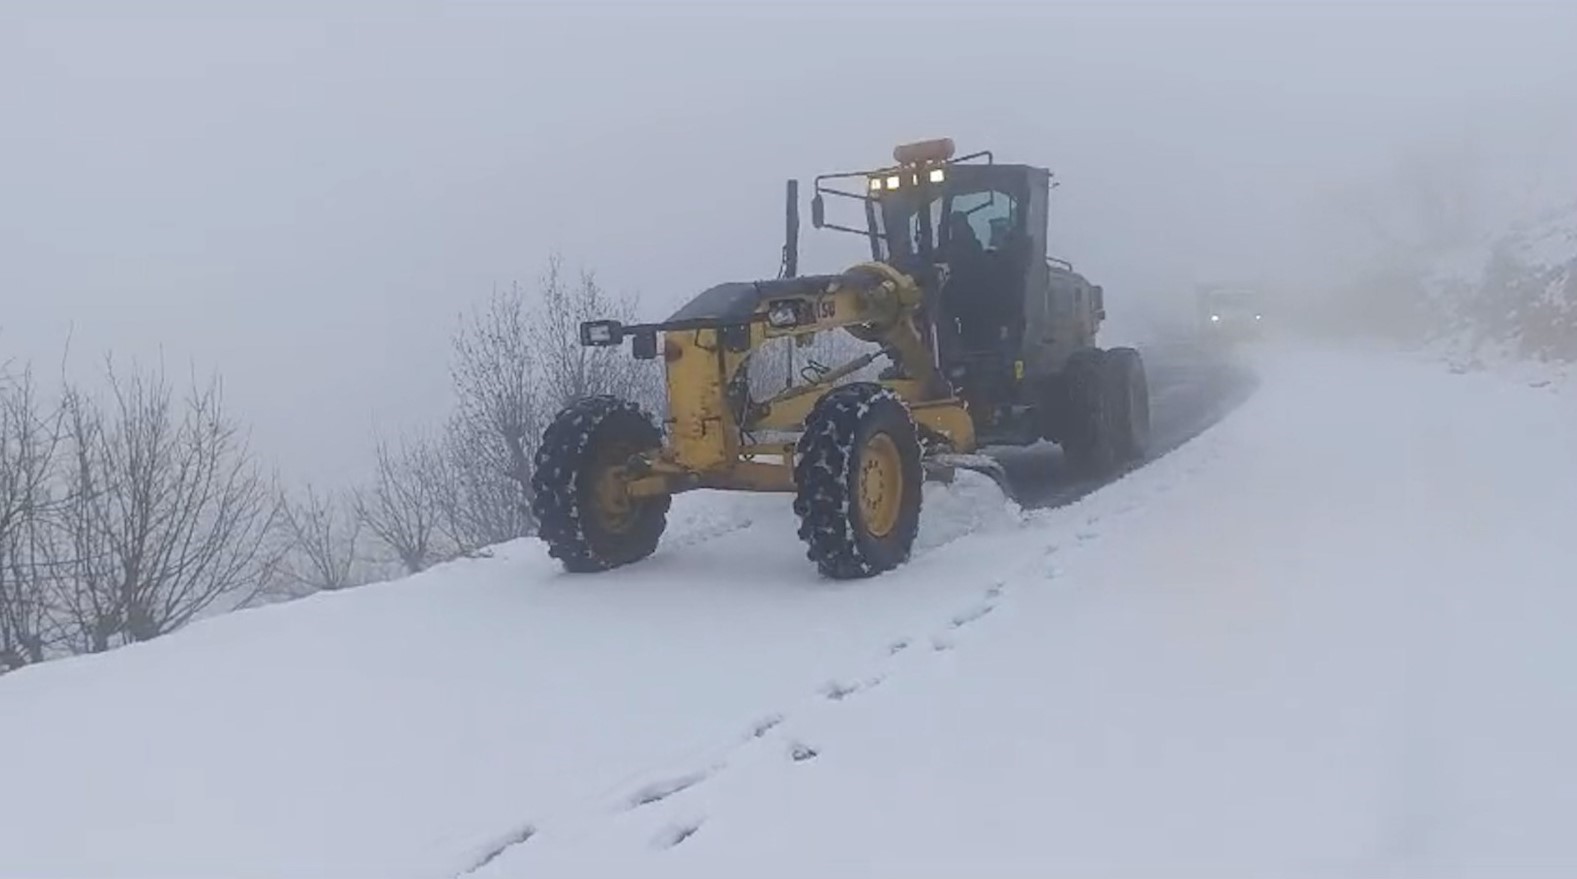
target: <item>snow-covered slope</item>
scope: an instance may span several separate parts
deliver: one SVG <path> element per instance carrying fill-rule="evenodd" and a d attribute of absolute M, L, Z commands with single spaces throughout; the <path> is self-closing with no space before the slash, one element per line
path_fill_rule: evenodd
<path fill-rule="evenodd" d="M 1479 364 L 1529 360 L 1577 362 L 1577 201 L 1542 213 L 1491 242 L 1465 250 L 1441 261 L 1424 281 L 1425 292 L 1442 321 L 1439 343 L 1457 361 Z"/>
<path fill-rule="evenodd" d="M 959 876 L 1571 875 L 1577 860 L 1569 825 L 1577 810 L 1577 599 L 1566 564 L 1577 507 L 1577 410 L 1568 394 L 1371 355 L 1298 353 L 1267 358 L 1258 395 L 1202 437 L 1071 506 L 1023 513 L 977 478 L 928 490 L 922 550 L 908 566 L 875 580 L 835 584 L 814 578 L 781 497 L 681 497 L 666 545 L 644 564 L 591 578 L 560 575 L 531 541 L 403 581 L 215 619 L 145 646 L 28 669 L 0 680 L 0 875 L 39 877 Z"/>

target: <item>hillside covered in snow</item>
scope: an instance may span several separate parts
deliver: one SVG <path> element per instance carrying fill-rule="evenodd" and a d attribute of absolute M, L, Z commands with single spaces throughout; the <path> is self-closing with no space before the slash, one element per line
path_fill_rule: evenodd
<path fill-rule="evenodd" d="M 1577 505 L 1577 412 L 1569 385 L 1535 388 L 1386 355 L 1292 350 L 1260 356 L 1261 391 L 1205 434 L 1075 503 L 1034 511 L 1011 505 L 983 478 L 927 487 L 919 551 L 907 566 L 868 581 L 830 583 L 807 564 L 782 497 L 693 494 L 677 498 L 665 542 L 646 562 L 593 577 L 565 575 L 529 538 L 406 579 L 228 615 L 125 649 L 30 667 L 0 678 L 0 877 L 426 877 L 1181 876 L 1569 876 L 1577 863 L 1569 819 L 1577 812 L 1576 599 L 1565 562 Z"/>
<path fill-rule="evenodd" d="M 1425 292 L 1438 314 L 1437 336 L 1455 356 L 1468 358 L 1523 359 L 1568 362 L 1577 361 L 1577 200 L 1560 208 L 1548 210 L 1483 245 L 1441 260 L 1425 280 Z"/>

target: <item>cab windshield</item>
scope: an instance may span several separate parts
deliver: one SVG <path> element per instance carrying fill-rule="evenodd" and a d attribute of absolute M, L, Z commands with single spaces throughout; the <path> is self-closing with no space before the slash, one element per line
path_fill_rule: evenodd
<path fill-rule="evenodd" d="M 980 188 L 960 192 L 946 191 L 921 202 L 923 196 L 920 192 L 894 194 L 883 199 L 877 234 L 886 249 L 885 257 L 899 260 L 910 259 L 930 253 L 934 262 L 951 262 L 955 256 L 995 252 L 1005 248 L 1021 224 L 1021 204 L 1013 194 L 1002 189 Z"/>

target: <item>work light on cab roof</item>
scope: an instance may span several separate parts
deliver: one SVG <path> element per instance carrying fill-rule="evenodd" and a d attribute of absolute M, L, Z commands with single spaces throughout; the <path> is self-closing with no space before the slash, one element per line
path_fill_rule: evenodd
<path fill-rule="evenodd" d="M 899 167 L 872 176 L 867 183 L 871 192 L 892 191 L 908 185 L 918 185 L 922 177 L 930 183 L 939 184 L 945 180 L 945 172 L 942 167 L 933 167 L 926 171 L 925 166 L 945 164 L 955 156 L 954 142 L 949 138 L 938 138 L 899 145 L 894 148 L 893 156 Z"/>

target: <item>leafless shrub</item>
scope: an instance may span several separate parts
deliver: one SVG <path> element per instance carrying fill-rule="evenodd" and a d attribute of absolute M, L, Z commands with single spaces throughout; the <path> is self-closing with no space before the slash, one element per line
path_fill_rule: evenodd
<path fill-rule="evenodd" d="M 503 468 L 499 463 L 500 451 L 507 451 L 508 443 L 497 433 L 473 430 L 457 416 L 447 424 L 442 440 L 440 482 L 438 489 L 440 530 L 447 541 L 460 554 L 473 554 L 485 547 L 517 538 L 530 532 L 530 520 L 525 498 L 530 483 L 522 483 L 511 474 L 518 471 Z M 535 449 L 534 434 L 528 446 Z"/>
<path fill-rule="evenodd" d="M 531 457 L 543 426 L 543 399 L 530 325 L 531 315 L 523 291 L 516 285 L 505 291 L 496 291 L 485 304 L 468 315 L 453 338 L 451 377 L 457 398 L 457 408 L 446 428 L 446 453 L 466 484 L 463 496 L 447 513 L 456 529 L 469 532 L 473 541 L 485 545 L 528 534 L 530 526 L 528 512 Z"/>
<path fill-rule="evenodd" d="M 456 412 L 444 429 L 440 528 L 461 553 L 529 534 L 533 526 L 529 516 L 531 464 L 541 433 L 562 406 L 579 397 L 607 393 L 635 400 L 661 412 L 661 369 L 653 363 L 634 360 L 627 349 L 585 348 L 578 343 L 580 322 L 604 317 L 629 322 L 635 319 L 636 299 L 609 293 L 589 270 L 570 277 L 560 256 L 551 256 L 533 292 L 518 285 L 495 292 L 484 304 L 466 316 L 454 337 L 451 375 L 458 402 Z"/>
<path fill-rule="evenodd" d="M 321 492 L 309 484 L 298 498 L 281 498 L 281 526 L 287 546 L 277 574 L 287 595 L 299 595 L 318 591 L 343 589 L 366 582 L 360 553 L 364 521 L 346 499 L 334 493 Z"/>
<path fill-rule="evenodd" d="M 100 652 L 121 643 L 148 640 L 178 628 L 220 602 L 245 603 L 261 586 L 260 571 L 267 566 L 264 541 L 277 513 L 270 484 L 259 474 L 238 428 L 225 411 L 217 381 L 195 388 L 180 401 L 161 372 L 135 372 L 124 378 L 109 369 L 110 404 L 102 409 L 79 390 L 66 393 L 63 422 L 70 451 L 62 469 L 63 495 L 59 517 L 60 537 L 52 542 L 50 566 L 60 607 L 64 611 L 76 652 Z"/>
<path fill-rule="evenodd" d="M 417 573 L 446 557 L 439 530 L 441 507 L 436 477 L 442 469 L 441 450 L 425 437 L 402 440 L 397 447 L 381 440 L 376 447 L 376 467 L 373 485 L 355 493 L 355 509 L 358 518 L 368 531 L 390 550 L 407 573 Z"/>
<path fill-rule="evenodd" d="M 632 297 L 616 297 L 603 288 L 591 270 L 581 270 L 573 280 L 566 278 L 560 257 L 551 257 L 538 289 L 538 301 L 529 324 L 531 349 L 540 362 L 537 371 L 545 400 L 552 411 L 545 413 L 548 417 L 573 400 L 596 394 L 608 394 L 650 405 L 656 402 L 660 374 L 652 363 L 634 359 L 627 348 L 591 348 L 579 344 L 579 326 L 584 321 L 607 318 L 634 323 L 638 301 Z"/>
<path fill-rule="evenodd" d="M 50 612 L 49 580 L 46 569 L 53 511 L 50 485 L 61 437 L 59 412 L 44 412 L 31 373 L 25 371 L 0 385 L 0 673 L 47 659 L 58 631 Z"/>

